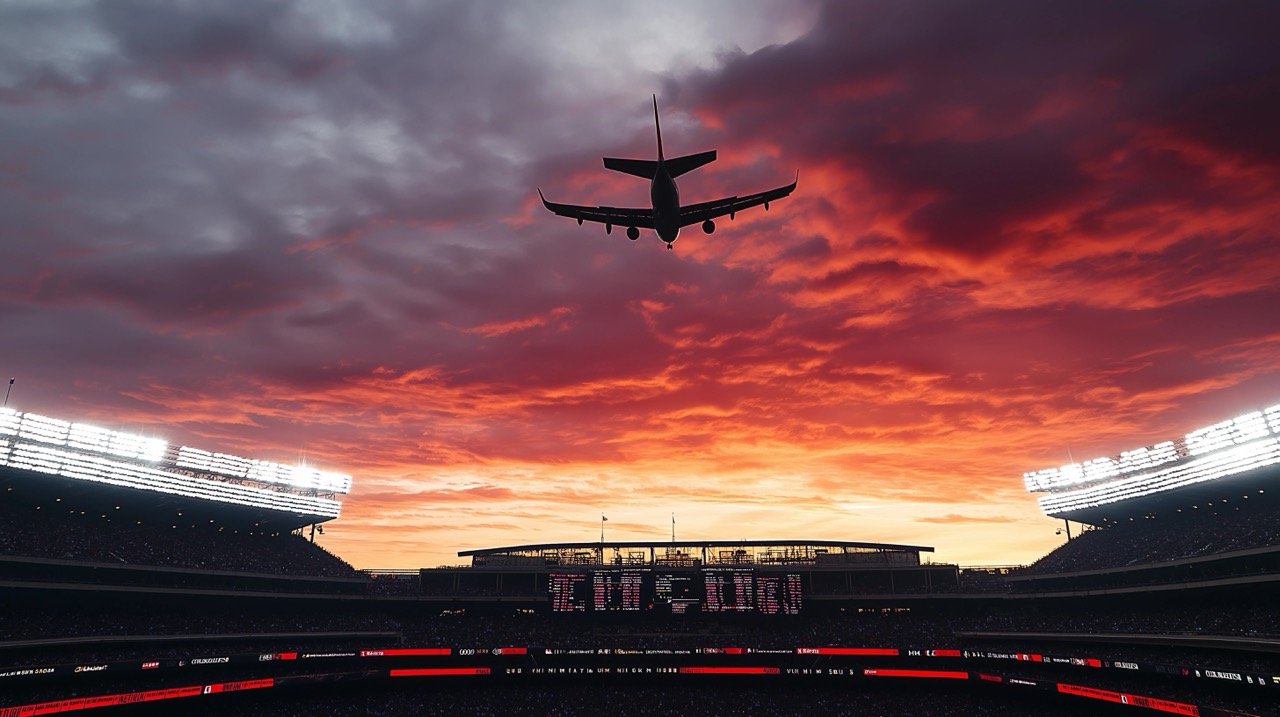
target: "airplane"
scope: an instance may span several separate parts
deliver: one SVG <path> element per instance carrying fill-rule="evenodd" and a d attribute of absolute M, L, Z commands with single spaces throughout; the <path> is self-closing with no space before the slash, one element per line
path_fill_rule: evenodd
<path fill-rule="evenodd" d="M 739 211 L 760 205 L 767 211 L 770 203 L 788 196 L 797 187 L 798 177 L 789 185 L 749 195 L 724 198 L 681 207 L 675 178 L 716 160 L 716 151 L 712 150 L 668 160 L 664 158 L 657 104 L 655 94 L 653 98 L 658 157 L 657 161 L 604 157 L 604 168 L 651 180 L 651 209 L 569 205 L 549 202 L 538 188 L 539 196 L 545 207 L 557 215 L 576 219 L 579 225 L 586 221 L 604 223 L 607 235 L 611 233 L 614 226 L 625 226 L 627 237 L 634 242 L 640 236 L 639 228 L 652 229 L 670 251 L 682 227 L 700 223 L 704 232 L 709 235 L 715 231 L 714 219 L 727 215 L 733 220 Z"/>

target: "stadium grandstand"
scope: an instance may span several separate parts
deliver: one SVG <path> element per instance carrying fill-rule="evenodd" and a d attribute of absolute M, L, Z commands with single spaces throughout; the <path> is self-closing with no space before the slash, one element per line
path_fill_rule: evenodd
<path fill-rule="evenodd" d="M 1187 434 L 1183 439 L 1133 452 L 1025 476 L 1047 514 L 1085 528 L 1030 567 L 969 567 L 929 562 L 930 546 L 800 539 L 778 540 L 550 543 L 461 550 L 470 566 L 358 572 L 311 541 L 350 488 L 349 476 L 166 445 L 163 441 L 15 412 L 0 413 L 0 482 L 6 528 L 0 544 L 0 716 L 71 712 L 301 715 L 314 713 L 609 714 L 696 712 L 716 714 L 1094 714 L 1269 715 L 1280 705 L 1280 577 L 1276 458 L 1278 406 Z"/>
<path fill-rule="evenodd" d="M 349 475 L 167 444 L 164 440 L 7 409 L 0 411 L 0 515 L 8 529 L 0 532 L 0 576 L 39 576 L 54 561 L 61 561 L 56 572 L 71 575 L 85 574 L 110 582 L 137 576 L 136 565 L 258 574 L 267 579 L 287 575 L 356 579 L 354 569 L 296 534 L 339 516 L 341 496 L 351 490 Z"/>
<path fill-rule="evenodd" d="M 1183 437 L 1097 459 L 1026 473 L 1024 479 L 1028 491 L 1044 493 L 1037 501 L 1045 514 L 1065 521 L 1081 523 L 1085 529 L 1060 548 L 1008 579 L 1018 588 L 1039 590 L 1086 585 L 1097 588 L 1155 584 L 1273 582 L 1280 573 L 1280 404 L 1191 431 Z"/>

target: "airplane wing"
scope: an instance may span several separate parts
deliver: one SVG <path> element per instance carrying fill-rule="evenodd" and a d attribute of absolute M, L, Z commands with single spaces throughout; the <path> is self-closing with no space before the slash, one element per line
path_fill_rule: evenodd
<path fill-rule="evenodd" d="M 734 213 L 786 197 L 792 193 L 798 184 L 798 179 L 789 185 L 745 196 L 725 198 L 681 207 L 681 226 L 687 226 Z"/>
<path fill-rule="evenodd" d="M 577 219 L 580 225 L 584 220 L 622 227 L 654 228 L 654 222 L 652 209 L 623 208 L 599 206 L 583 206 L 548 202 L 539 190 L 539 195 L 547 209 L 560 216 Z"/>

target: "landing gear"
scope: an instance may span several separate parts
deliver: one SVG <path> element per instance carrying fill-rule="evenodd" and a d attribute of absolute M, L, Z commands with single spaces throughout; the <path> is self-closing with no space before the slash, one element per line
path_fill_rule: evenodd
<path fill-rule="evenodd" d="M 667 251 L 671 251 L 673 248 L 673 243 L 670 242 L 666 244 Z"/>

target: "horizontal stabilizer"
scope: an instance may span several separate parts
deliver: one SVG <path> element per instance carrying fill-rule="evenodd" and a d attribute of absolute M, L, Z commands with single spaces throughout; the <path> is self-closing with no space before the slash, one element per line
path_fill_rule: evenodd
<path fill-rule="evenodd" d="M 657 161 L 604 157 L 603 161 L 606 168 L 646 179 L 652 179 L 656 176 Z"/>
<path fill-rule="evenodd" d="M 680 157 L 664 161 L 667 167 L 671 177 L 674 178 L 705 165 L 716 160 L 716 149 L 704 152 Z"/>

